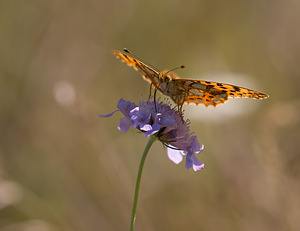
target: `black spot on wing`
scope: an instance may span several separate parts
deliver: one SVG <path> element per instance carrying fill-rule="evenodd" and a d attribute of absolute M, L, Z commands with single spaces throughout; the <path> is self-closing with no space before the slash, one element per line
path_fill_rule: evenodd
<path fill-rule="evenodd" d="M 239 91 L 240 89 L 240 87 L 235 86 L 231 86 L 233 87 L 235 91 Z"/>

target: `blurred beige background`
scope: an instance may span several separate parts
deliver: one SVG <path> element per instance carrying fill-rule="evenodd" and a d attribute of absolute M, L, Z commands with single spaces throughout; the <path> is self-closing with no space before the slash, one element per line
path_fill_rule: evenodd
<path fill-rule="evenodd" d="M 192 120 L 191 128 L 205 146 L 205 150 L 197 157 L 207 165 L 202 171 L 185 170 L 183 162 L 177 166 L 167 159 L 166 151 L 159 142 L 155 143 L 148 155 L 144 170 L 137 213 L 136 230 L 150 231 L 167 230 L 177 231 L 181 230 L 264 231 L 300 230 L 300 141 L 300 66 L 300 0 L 279 1 L 244 0 L 214 1 L 207 0 L 177 1 L 65 0 L 24 1 L 10 0 L 0 0 L 0 7 L 0 188 L 0 231 L 110 231 L 129 230 L 130 217 L 135 180 L 141 155 L 147 141 L 144 136 L 131 129 L 125 134 L 117 130 L 121 113 L 109 118 L 98 118 L 98 114 L 105 114 L 114 111 L 120 98 L 137 102 L 148 94 L 149 85 L 132 69 L 123 64 L 111 54 L 111 50 L 126 47 L 161 70 L 168 69 L 184 64 L 188 67 L 177 72 L 181 77 L 220 81 L 255 89 L 269 94 L 270 98 L 266 100 L 234 99 L 216 108 L 185 106 L 186 117 Z"/>

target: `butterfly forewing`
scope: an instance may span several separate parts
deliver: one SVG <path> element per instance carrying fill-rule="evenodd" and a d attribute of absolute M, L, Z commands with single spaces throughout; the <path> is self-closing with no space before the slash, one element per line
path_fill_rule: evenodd
<path fill-rule="evenodd" d="M 151 84 L 152 84 L 157 87 L 158 87 L 159 79 L 159 72 L 155 70 L 151 67 L 147 65 L 141 61 L 137 59 L 132 57 L 128 54 L 123 53 L 115 50 L 111 51 L 116 55 L 116 57 L 121 59 L 121 61 L 127 63 L 127 65 L 131 66 L 142 75 L 143 78 Z"/>

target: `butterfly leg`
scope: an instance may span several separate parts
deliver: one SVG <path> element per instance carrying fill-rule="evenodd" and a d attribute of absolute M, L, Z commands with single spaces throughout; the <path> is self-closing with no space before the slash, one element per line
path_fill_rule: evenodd
<path fill-rule="evenodd" d="M 183 108 L 184 100 L 186 97 L 186 95 L 182 95 L 178 98 L 177 103 L 176 101 L 178 111 L 182 120 L 182 122 L 184 122 L 183 115 L 183 110 L 182 112 Z"/>
<path fill-rule="evenodd" d="M 150 84 L 149 95 L 149 99 L 150 99 L 152 91 L 152 83 Z"/>
<path fill-rule="evenodd" d="M 182 122 L 184 122 L 183 115 L 183 110 L 182 112 L 183 104 L 184 103 L 179 103 L 181 104 L 177 104 L 177 108 L 179 113 L 182 120 Z"/>
<path fill-rule="evenodd" d="M 155 110 L 157 113 L 156 100 L 156 95 L 158 88 L 159 87 L 155 87 L 154 94 L 154 100 Z"/>

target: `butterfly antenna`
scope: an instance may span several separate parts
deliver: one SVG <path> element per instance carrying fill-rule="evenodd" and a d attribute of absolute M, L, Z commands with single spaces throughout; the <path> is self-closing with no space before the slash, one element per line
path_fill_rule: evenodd
<path fill-rule="evenodd" d="M 126 48 L 123 48 L 124 52 L 125 52 L 138 59 L 149 66 L 150 67 L 154 69 L 158 72 L 161 72 L 158 70 L 159 69 L 155 67 L 149 63 L 145 61 L 136 55 L 131 52 Z"/>
<path fill-rule="evenodd" d="M 175 71 L 173 70 L 181 69 L 185 68 L 185 65 L 182 65 L 180 66 L 167 71 L 165 74 L 166 75 L 170 72 Z"/>

